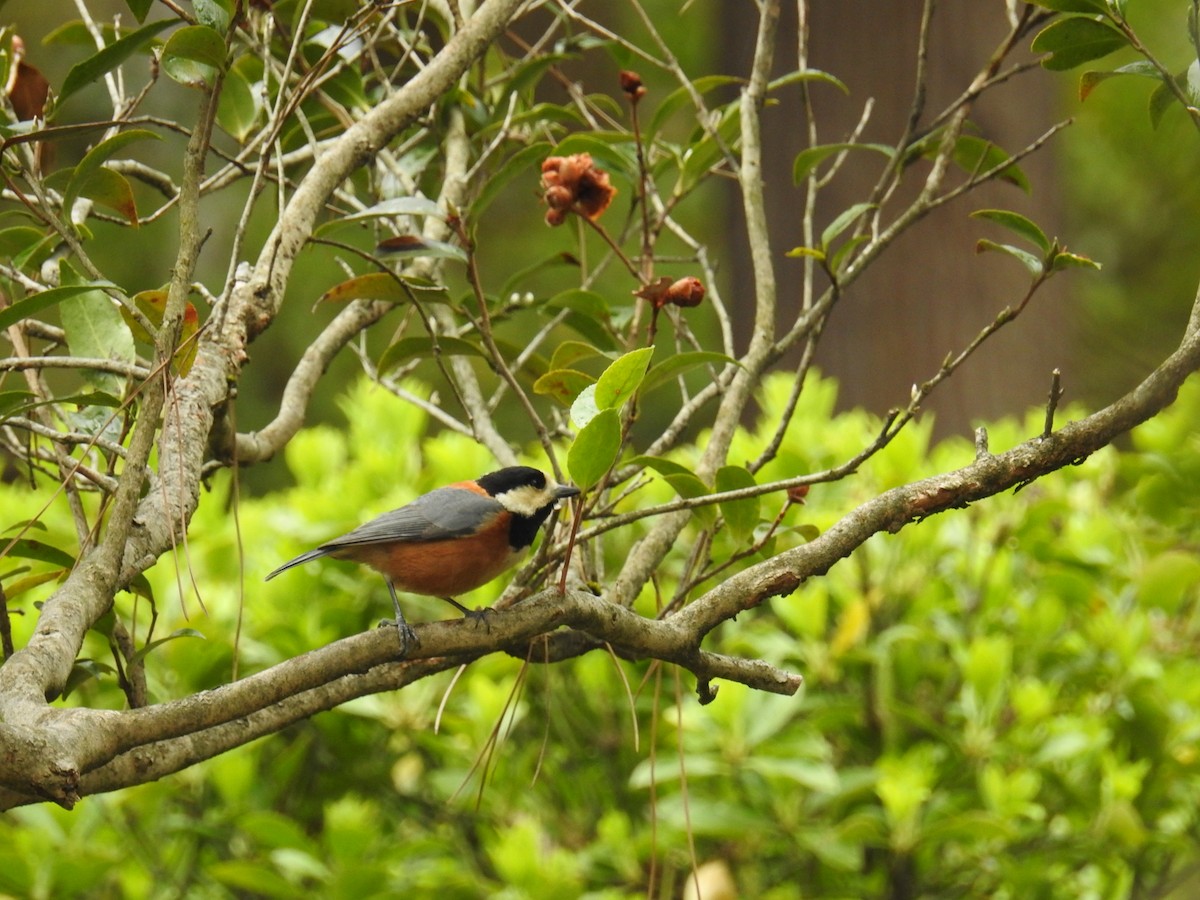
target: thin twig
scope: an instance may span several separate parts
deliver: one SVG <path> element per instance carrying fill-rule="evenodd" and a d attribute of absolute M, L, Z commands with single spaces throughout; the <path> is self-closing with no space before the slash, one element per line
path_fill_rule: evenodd
<path fill-rule="evenodd" d="M 1042 435 L 1043 439 L 1048 439 L 1053 432 L 1055 414 L 1059 403 L 1064 393 L 1061 382 L 1061 369 L 1055 368 L 1052 372 L 1052 378 L 1045 411 L 1044 427 Z"/>

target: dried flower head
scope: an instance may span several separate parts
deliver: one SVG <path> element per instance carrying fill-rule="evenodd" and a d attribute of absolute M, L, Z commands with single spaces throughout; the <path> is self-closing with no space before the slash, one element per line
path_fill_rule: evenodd
<path fill-rule="evenodd" d="M 809 485 L 805 484 L 795 486 L 787 490 L 787 496 L 790 503 L 803 505 L 810 489 Z"/>
<path fill-rule="evenodd" d="M 594 165 L 591 155 L 586 152 L 564 157 L 552 156 L 543 161 L 541 171 L 543 198 L 549 208 L 545 216 L 547 224 L 554 226 L 563 223 L 568 211 L 573 211 L 591 220 L 595 220 L 608 208 L 617 189 L 611 185 L 608 173 Z"/>
<path fill-rule="evenodd" d="M 667 276 L 663 276 L 635 291 L 634 295 L 649 302 L 654 309 L 659 310 L 668 305 L 675 305 L 681 307 L 694 307 L 701 303 L 705 295 L 704 284 L 697 278 L 691 275 L 672 282 Z"/>
<path fill-rule="evenodd" d="M 619 73 L 619 82 L 621 89 L 628 97 L 631 103 L 636 103 L 646 92 L 639 74 L 628 70 L 624 70 Z"/>
<path fill-rule="evenodd" d="M 673 304 L 680 307 L 694 307 L 700 305 L 705 295 L 705 287 L 699 279 L 693 276 L 689 276 L 677 280 L 668 287 L 665 293 L 664 302 Z"/>

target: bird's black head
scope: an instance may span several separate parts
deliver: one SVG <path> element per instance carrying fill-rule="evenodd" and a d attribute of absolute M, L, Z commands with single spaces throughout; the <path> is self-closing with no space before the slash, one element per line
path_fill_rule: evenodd
<path fill-rule="evenodd" d="M 510 545 L 516 549 L 522 549 L 532 544 L 538 529 L 547 519 L 559 500 L 578 495 L 580 490 L 570 485 L 559 485 L 538 469 L 524 466 L 517 466 L 501 469 L 480 477 L 476 482 L 512 514 L 510 530 Z"/>
<path fill-rule="evenodd" d="M 531 488 L 537 491 L 545 490 L 547 483 L 547 476 L 541 470 L 527 466 L 511 466 L 484 475 L 477 479 L 477 483 L 493 497 L 497 497 L 515 489 L 524 488 Z"/>

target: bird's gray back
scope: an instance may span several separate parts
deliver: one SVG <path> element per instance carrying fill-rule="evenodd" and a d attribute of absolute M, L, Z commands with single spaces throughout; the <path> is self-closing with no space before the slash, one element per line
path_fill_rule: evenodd
<path fill-rule="evenodd" d="M 477 530 L 480 525 L 505 509 L 492 497 L 461 488 L 443 487 L 425 494 L 403 507 L 383 514 L 348 533 L 322 545 L 322 549 L 329 550 L 347 546 L 402 541 L 411 542 L 433 541 L 466 536 Z"/>

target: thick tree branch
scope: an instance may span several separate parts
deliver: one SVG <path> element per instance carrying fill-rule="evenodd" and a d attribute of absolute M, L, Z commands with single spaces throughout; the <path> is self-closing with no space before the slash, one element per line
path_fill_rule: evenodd
<path fill-rule="evenodd" d="M 562 597 L 549 590 L 507 610 L 489 615 L 486 629 L 466 618 L 416 626 L 420 644 L 404 662 L 395 662 L 395 634 L 386 626 L 333 643 L 230 684 L 174 701 L 127 711 L 64 709 L 48 711 L 42 733 L 89 733 L 94 738 L 74 745 L 36 765 L 1 771 L 0 807 L 51 798 L 67 806 L 85 794 L 151 781 L 357 697 L 399 687 L 505 647 L 515 648 L 562 628 L 579 629 L 598 645 L 606 642 L 625 658 L 672 661 L 696 673 L 703 684 L 718 676 L 777 693 L 794 694 L 802 680 L 757 660 L 745 660 L 699 651 L 699 634 L 680 628 L 674 620 L 652 621 L 587 592 L 573 591 Z M 8 746 L 0 729 L 0 750 Z"/>
<path fill-rule="evenodd" d="M 1068 465 L 1076 464 L 1166 408 L 1175 398 L 1184 381 L 1200 368 L 1200 295 L 1180 347 L 1133 390 L 1105 408 L 1046 437 L 1038 436 L 1000 455 L 985 455 L 961 469 L 889 490 L 848 514 L 822 535 L 812 541 L 734 575 L 681 611 L 676 617 L 689 630 L 708 631 L 742 611 L 775 596 L 791 594 L 808 578 L 823 574 L 877 533 L 898 531 L 905 525 L 949 509 L 958 508 L 1022 485 Z"/>
<path fill-rule="evenodd" d="M 321 378 L 337 353 L 366 328 L 378 321 L 392 309 L 392 304 L 379 301 L 355 301 L 339 312 L 324 330 L 305 350 L 287 382 L 276 417 L 259 431 L 237 435 L 231 458 L 239 464 L 261 462 L 271 458 L 290 441 L 303 425 L 309 402 Z"/>

